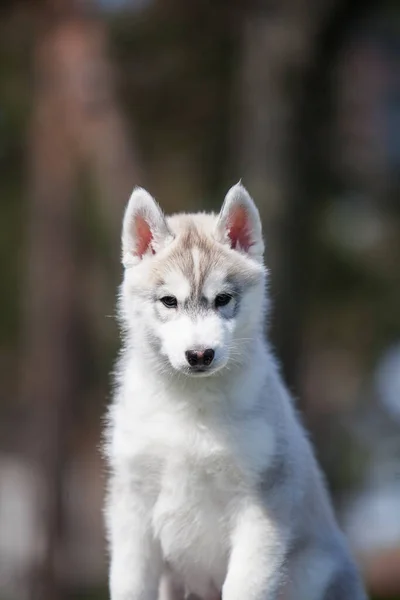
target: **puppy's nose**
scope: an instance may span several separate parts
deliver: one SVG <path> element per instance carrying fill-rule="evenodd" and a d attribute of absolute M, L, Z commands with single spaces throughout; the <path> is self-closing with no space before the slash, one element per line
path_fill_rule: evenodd
<path fill-rule="evenodd" d="M 210 366 L 214 358 L 215 354 L 214 350 L 210 348 L 203 350 L 189 350 L 185 353 L 187 361 L 191 367 L 195 367 Z"/>

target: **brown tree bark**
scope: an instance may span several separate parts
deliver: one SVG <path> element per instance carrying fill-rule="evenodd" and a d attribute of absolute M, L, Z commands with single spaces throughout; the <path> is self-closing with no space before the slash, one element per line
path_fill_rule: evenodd
<path fill-rule="evenodd" d="M 127 134 L 128 128 L 116 98 L 116 79 L 113 66 L 108 56 L 107 33 L 105 24 L 100 18 L 88 17 L 84 14 L 75 14 L 74 18 L 64 22 L 62 29 L 58 34 L 65 48 L 62 59 L 65 78 L 68 83 L 67 93 L 70 101 L 69 116 L 71 129 L 82 164 L 89 170 L 95 183 L 105 223 L 110 227 L 110 233 L 119 235 L 121 212 L 134 185 L 138 183 L 140 172 L 132 141 L 132 136 Z"/>

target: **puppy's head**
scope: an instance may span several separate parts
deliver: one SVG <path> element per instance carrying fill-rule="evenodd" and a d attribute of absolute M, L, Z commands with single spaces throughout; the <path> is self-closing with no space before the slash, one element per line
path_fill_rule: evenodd
<path fill-rule="evenodd" d="M 251 352 L 251 347 L 263 317 L 265 277 L 261 223 L 258 211 L 244 187 L 238 183 L 228 192 L 219 215 L 209 214 L 178 214 L 166 219 L 155 201 L 144 189 L 136 188 L 129 201 L 124 217 L 122 235 L 122 258 L 125 270 L 121 296 L 122 316 L 126 327 L 141 344 L 140 350 L 149 357 L 154 368 L 168 372 L 178 372 L 192 377 L 211 376 L 222 369 L 245 363 Z"/>

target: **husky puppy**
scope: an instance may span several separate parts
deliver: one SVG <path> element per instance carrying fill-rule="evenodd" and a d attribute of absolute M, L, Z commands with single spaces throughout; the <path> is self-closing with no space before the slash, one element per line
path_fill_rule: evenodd
<path fill-rule="evenodd" d="M 366 600 L 365 593 L 341 532 L 338 527 L 310 444 L 298 419 L 264 333 L 267 299 L 261 223 L 257 207 L 241 183 L 230 189 L 219 214 L 179 214 L 165 218 L 153 198 L 144 189 L 135 188 L 124 215 L 122 234 L 122 258 L 125 271 L 118 304 L 123 331 L 123 348 L 116 371 L 116 391 L 109 411 L 106 435 L 106 454 L 111 473 L 105 512 L 111 554 L 110 577 L 111 600 L 157 600 L 174 600 L 190 594 L 209 600 L 273 600 Z"/>

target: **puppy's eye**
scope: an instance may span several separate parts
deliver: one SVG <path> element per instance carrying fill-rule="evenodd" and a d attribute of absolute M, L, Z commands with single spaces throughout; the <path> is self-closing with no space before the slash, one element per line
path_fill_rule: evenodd
<path fill-rule="evenodd" d="M 168 308 L 176 308 L 177 306 L 177 299 L 173 296 L 166 296 L 164 297 L 163 297 L 159 300 Z"/>
<path fill-rule="evenodd" d="M 229 304 L 232 299 L 232 296 L 228 294 L 220 294 L 216 296 L 215 301 L 215 305 L 218 309 L 218 307 L 223 307 Z"/>

